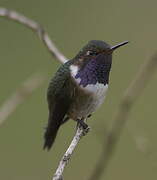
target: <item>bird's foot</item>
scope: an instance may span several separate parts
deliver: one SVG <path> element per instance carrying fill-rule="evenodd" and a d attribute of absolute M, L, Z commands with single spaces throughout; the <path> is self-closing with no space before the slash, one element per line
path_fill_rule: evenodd
<path fill-rule="evenodd" d="M 77 123 L 78 123 L 77 127 L 81 126 L 83 129 L 83 134 L 84 136 L 89 132 L 90 128 L 82 119 L 77 119 Z"/>
<path fill-rule="evenodd" d="M 89 126 L 85 129 L 83 129 L 83 136 L 84 136 L 89 132 L 91 128 Z"/>

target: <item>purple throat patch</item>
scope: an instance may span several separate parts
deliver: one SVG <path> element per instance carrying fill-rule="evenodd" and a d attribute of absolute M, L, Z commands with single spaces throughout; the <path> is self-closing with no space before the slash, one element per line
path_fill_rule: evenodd
<path fill-rule="evenodd" d="M 106 60 L 104 55 L 98 55 L 95 59 L 89 60 L 89 61 L 83 68 L 79 70 L 75 77 L 77 79 L 81 78 L 80 79 L 80 81 L 79 85 L 82 85 L 84 87 L 91 84 L 91 85 L 95 85 L 97 82 L 105 85 L 109 83 L 109 74 L 111 66 L 111 60 Z"/>

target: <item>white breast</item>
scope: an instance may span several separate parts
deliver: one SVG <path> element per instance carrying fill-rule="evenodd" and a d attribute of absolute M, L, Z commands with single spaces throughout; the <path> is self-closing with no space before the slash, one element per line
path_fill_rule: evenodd
<path fill-rule="evenodd" d="M 105 94 L 106 94 L 108 88 L 108 84 L 105 85 L 97 82 L 97 83 L 93 85 L 93 84 L 88 85 L 85 87 L 81 87 L 84 89 L 89 92 L 94 94 L 95 96 L 100 97 L 104 95 Z"/>
<path fill-rule="evenodd" d="M 97 108 L 101 107 L 100 106 L 103 102 L 106 95 L 106 93 L 108 89 L 108 84 L 105 85 L 100 83 L 96 83 L 95 85 L 88 85 L 85 87 L 84 88 L 85 90 L 93 94 L 93 110 L 94 112 Z"/>
<path fill-rule="evenodd" d="M 76 79 L 75 78 L 76 74 L 77 74 L 79 69 L 78 68 L 77 66 L 73 65 L 71 65 L 70 68 L 71 72 L 71 76 L 73 77 L 75 81 L 80 87 L 81 88 L 85 90 L 87 92 L 89 92 L 90 96 L 92 93 L 92 102 L 90 99 L 90 105 L 88 102 L 87 105 L 83 106 L 82 107 L 81 111 L 80 111 L 82 115 L 86 114 L 90 114 L 96 110 L 103 102 L 106 95 L 107 90 L 108 88 L 108 84 L 105 85 L 101 83 L 92 84 L 88 85 L 85 87 L 84 88 L 81 84 L 80 86 L 79 84 L 81 80 L 80 78 Z"/>

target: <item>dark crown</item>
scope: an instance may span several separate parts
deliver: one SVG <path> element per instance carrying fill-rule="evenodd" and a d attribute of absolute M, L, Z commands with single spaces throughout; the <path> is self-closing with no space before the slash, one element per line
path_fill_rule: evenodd
<path fill-rule="evenodd" d="M 95 56 L 96 55 L 106 50 L 106 51 L 110 50 L 111 46 L 105 42 L 100 40 L 92 40 L 88 42 L 80 51 L 77 56 L 78 57 L 83 56 L 90 55 L 91 52 L 91 55 L 94 55 L 95 52 Z"/>

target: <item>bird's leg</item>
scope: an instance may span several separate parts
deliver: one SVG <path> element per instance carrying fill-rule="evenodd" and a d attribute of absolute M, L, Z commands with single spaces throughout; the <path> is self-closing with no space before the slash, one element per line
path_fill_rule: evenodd
<path fill-rule="evenodd" d="M 84 119 L 77 119 L 78 126 L 77 124 L 78 127 L 79 125 L 82 126 L 83 130 L 84 129 L 88 128 L 88 126 L 84 121 Z"/>
<path fill-rule="evenodd" d="M 88 131 L 90 130 L 90 127 L 83 121 L 86 119 L 83 118 L 81 119 L 77 119 L 77 127 L 81 126 L 82 127 L 84 131 L 84 135 L 87 135 L 85 134 L 89 132 Z"/>

